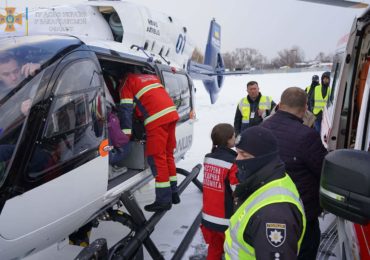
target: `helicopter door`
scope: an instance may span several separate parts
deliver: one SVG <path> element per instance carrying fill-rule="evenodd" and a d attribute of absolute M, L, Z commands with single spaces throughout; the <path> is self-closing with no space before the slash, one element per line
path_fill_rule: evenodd
<path fill-rule="evenodd" d="M 47 241 L 48 234 L 68 235 L 82 225 L 95 212 L 103 206 L 102 198 L 107 189 L 108 177 L 108 157 L 101 154 L 99 148 L 106 138 L 105 108 L 103 90 L 104 84 L 101 77 L 100 68 L 96 61 L 86 52 L 76 52 L 66 57 L 55 70 L 59 75 L 55 81 L 50 95 L 46 98 L 50 103 L 44 119 L 44 127 L 40 130 L 40 135 L 32 149 L 29 163 L 25 175 L 24 187 L 30 189 L 24 193 L 7 201 L 3 209 L 1 217 L 1 234 L 4 238 L 11 239 L 24 238 Z M 48 162 L 43 169 L 34 165 L 39 162 L 43 162 L 44 158 L 48 158 Z"/>
<path fill-rule="evenodd" d="M 188 78 L 186 74 L 178 73 L 174 73 L 173 71 L 169 71 L 163 70 L 162 73 L 165 88 L 173 100 L 180 118 L 177 124 L 176 129 L 176 133 L 177 145 L 176 150 L 174 155 L 176 162 L 183 158 L 185 154 L 190 148 L 192 144 L 193 136 L 193 113 L 192 90 L 193 88 L 191 80 Z"/>

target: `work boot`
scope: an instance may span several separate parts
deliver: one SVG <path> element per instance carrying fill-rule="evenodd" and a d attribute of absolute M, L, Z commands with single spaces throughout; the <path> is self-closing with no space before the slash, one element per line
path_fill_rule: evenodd
<path fill-rule="evenodd" d="M 172 192 L 172 204 L 179 204 L 180 202 L 180 198 L 178 192 L 174 192 L 173 194 Z"/>
<path fill-rule="evenodd" d="M 155 201 L 154 203 L 144 206 L 144 209 L 147 211 L 152 212 L 161 211 L 170 210 L 172 206 L 172 204 L 171 202 L 167 203 L 160 203 Z"/>

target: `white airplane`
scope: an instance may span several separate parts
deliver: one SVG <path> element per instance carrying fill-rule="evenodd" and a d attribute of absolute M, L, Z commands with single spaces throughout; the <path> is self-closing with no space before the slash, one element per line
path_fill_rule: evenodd
<path fill-rule="evenodd" d="M 370 62 L 370 9 L 367 9 L 362 15 L 354 20 L 351 31 L 339 40 L 336 53 L 334 57 L 331 75 L 331 92 L 326 107 L 324 108 L 321 129 L 321 136 L 323 143 L 330 152 L 324 163 L 322 174 L 320 194 L 320 203 L 323 208 L 337 216 L 336 222 L 337 236 L 331 236 L 332 242 L 327 240 L 321 243 L 328 245 L 338 243 L 340 248 L 337 257 L 341 259 L 370 259 L 370 143 L 370 76 L 369 72 Z M 301 0 L 305 1 L 347 7 L 363 8 L 368 6 L 368 3 L 342 0 Z"/>
<path fill-rule="evenodd" d="M 28 13 L 27 36 L 11 36 L 5 29 L 16 26 L 14 12 L 5 8 L 6 14 L 0 15 L 0 53 L 10 53 L 25 64 L 37 64 L 41 66 L 36 75 L 27 77 L 10 90 L 0 95 L 0 259 L 18 259 L 35 253 L 69 236 L 87 223 L 96 223 L 102 219 L 118 221 L 132 229 L 131 235 L 109 250 L 109 256 L 123 256 L 132 259 L 142 245 L 142 240 L 153 258 L 162 257 L 149 237 L 157 220 L 165 213 L 156 213 L 148 223 L 131 195 L 132 191 L 150 181 L 152 176 L 144 157 L 144 137 L 140 127 L 134 128 L 131 152 L 120 168 L 109 166 L 107 122 L 105 103 L 117 96 L 114 86 L 118 85 L 124 72 L 130 71 L 157 75 L 175 102 L 180 118 L 176 128 L 177 144 L 175 155 L 176 161 L 180 160 L 191 147 L 193 134 L 195 94 L 192 78 L 202 79 L 211 98 L 211 102 L 215 102 L 223 81 L 223 63 L 220 53 L 220 27 L 213 19 L 211 23 L 204 64 L 188 62 L 193 50 L 186 27 L 182 26 L 175 18 L 129 2 L 113 1 L 90 1 L 83 4 L 38 9 Z M 104 248 L 105 241 L 99 240 L 82 253 L 84 258 L 88 254 L 96 254 L 96 245 L 107 255 L 108 249 Z M 180 186 L 181 191 L 195 178 L 200 169 L 198 164 Z M 123 214 L 116 208 L 123 204 L 131 215 Z M 29 110 L 25 114 L 23 107 L 23 100 L 29 100 Z M 188 173 L 180 168 L 179 173 Z"/>

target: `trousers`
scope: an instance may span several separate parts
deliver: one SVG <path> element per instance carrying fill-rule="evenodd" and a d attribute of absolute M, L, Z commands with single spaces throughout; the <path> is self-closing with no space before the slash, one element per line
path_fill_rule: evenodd
<path fill-rule="evenodd" d="M 174 150 L 176 147 L 176 139 L 175 135 L 176 125 L 176 121 L 158 126 L 152 129 L 146 129 L 147 138 L 146 141 L 146 154 L 149 165 L 155 178 L 155 184 L 156 202 L 161 203 L 168 203 L 172 202 L 172 193 L 178 192 L 177 187 L 177 182 L 176 169 L 174 157 Z"/>

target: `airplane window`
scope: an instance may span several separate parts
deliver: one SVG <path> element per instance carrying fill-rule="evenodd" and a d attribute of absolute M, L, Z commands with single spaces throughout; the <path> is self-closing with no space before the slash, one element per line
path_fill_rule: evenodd
<path fill-rule="evenodd" d="M 175 104 L 180 117 L 180 121 L 184 121 L 189 119 L 189 115 L 191 110 L 191 106 L 190 99 L 191 101 L 189 82 L 187 77 L 183 74 L 174 74 L 171 72 L 163 71 L 164 82 L 166 89 L 173 100 Z"/>
<path fill-rule="evenodd" d="M 97 150 L 100 143 L 104 138 L 104 126 L 105 108 L 102 87 L 104 86 L 96 70 L 95 64 L 92 61 L 87 60 L 74 63 L 67 68 L 57 80 L 55 94 L 46 123 L 42 140 L 36 145 L 28 167 L 28 176 L 33 179 L 37 179 L 55 171 L 64 162 L 68 163 L 73 157 L 75 162 L 80 155 L 86 162 L 86 152 Z M 74 163 L 72 167 L 77 167 L 78 164 Z M 75 85 L 75 90 L 71 87 Z"/>

